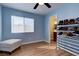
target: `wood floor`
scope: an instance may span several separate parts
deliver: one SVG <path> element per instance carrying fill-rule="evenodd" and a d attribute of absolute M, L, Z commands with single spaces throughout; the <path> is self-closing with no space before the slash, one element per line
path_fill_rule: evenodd
<path fill-rule="evenodd" d="M 18 49 L 11 54 L 11 56 L 73 56 L 73 55 L 67 52 L 60 49 L 58 51 L 56 48 L 56 43 L 54 42 L 51 44 L 49 44 L 45 42 L 40 42 L 36 43 L 28 44 L 21 46 L 22 47 Z M 8 54 L 0 52 L 0 55 L 8 55 Z"/>

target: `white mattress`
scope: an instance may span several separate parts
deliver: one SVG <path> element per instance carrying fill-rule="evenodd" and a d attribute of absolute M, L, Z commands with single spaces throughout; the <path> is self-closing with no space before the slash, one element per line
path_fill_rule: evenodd
<path fill-rule="evenodd" d="M 2 44 L 14 44 L 16 42 L 21 41 L 21 39 L 9 39 L 11 40 L 7 40 L 0 42 Z"/>
<path fill-rule="evenodd" d="M 19 47 L 20 45 L 21 47 L 22 40 L 20 39 L 11 39 L 7 40 L 0 42 L 0 50 L 5 51 L 9 51 L 10 52 Z"/>

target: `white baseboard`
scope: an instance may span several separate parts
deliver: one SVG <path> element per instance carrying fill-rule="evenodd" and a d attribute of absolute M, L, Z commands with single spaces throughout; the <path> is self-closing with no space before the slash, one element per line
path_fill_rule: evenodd
<path fill-rule="evenodd" d="M 38 40 L 34 41 L 22 43 L 22 45 L 27 44 L 39 42 L 43 42 L 41 41 L 48 42 L 45 40 Z"/>
<path fill-rule="evenodd" d="M 44 41 L 48 43 L 50 42 L 46 40 L 45 40 Z"/>

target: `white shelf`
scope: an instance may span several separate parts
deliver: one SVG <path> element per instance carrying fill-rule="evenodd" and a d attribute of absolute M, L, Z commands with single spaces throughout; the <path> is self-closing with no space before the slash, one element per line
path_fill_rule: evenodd
<path fill-rule="evenodd" d="M 63 42 L 64 43 L 68 43 L 69 44 L 70 43 L 72 45 L 79 46 L 79 44 L 77 44 L 67 41 Z M 78 48 L 77 46 L 76 48 Z"/>
<path fill-rule="evenodd" d="M 77 41 L 79 39 L 79 35 L 73 36 L 69 36 L 63 35 L 59 35 L 56 37 L 62 38 L 73 39 L 75 38 Z"/>
<path fill-rule="evenodd" d="M 67 31 L 61 30 L 57 30 L 57 32 L 75 32 L 73 31 Z"/>
<path fill-rule="evenodd" d="M 73 47 L 74 43 L 72 46 L 71 42 L 61 42 L 63 43 L 59 43 L 59 44 L 71 47 L 75 49 L 79 50 L 78 46 L 79 46 L 79 45 L 74 46 Z"/>
<path fill-rule="evenodd" d="M 78 46 L 79 48 L 79 36 L 71 36 L 73 37 L 62 35 L 58 35 L 58 47 L 65 50 L 66 51 L 67 51 L 75 55 L 79 55 L 79 51 L 77 50 L 79 50 Z M 72 48 L 71 49 L 71 47 L 72 47 Z M 78 52 L 78 53 L 77 54 L 77 52 Z"/>
<path fill-rule="evenodd" d="M 72 52 L 69 50 L 59 46 L 58 48 L 62 49 L 74 55 L 79 56 L 79 54 Z M 67 47 L 66 46 L 66 48 L 67 48 Z"/>
<path fill-rule="evenodd" d="M 73 54 L 75 55 L 79 55 L 79 50 L 78 52 L 79 48 L 79 34 L 72 33 L 75 35 L 71 37 L 72 36 L 61 35 L 57 35 L 57 41 L 58 47 Z M 79 27 L 79 24 L 68 24 L 66 25 L 57 25 L 57 32 L 75 32 L 72 30 L 65 30 L 67 31 L 63 30 L 58 30 L 60 26 L 61 27 Z"/>
<path fill-rule="evenodd" d="M 79 26 L 79 24 L 70 24 L 68 25 L 59 25 L 56 27 L 71 27 L 74 26 L 72 27 Z"/>

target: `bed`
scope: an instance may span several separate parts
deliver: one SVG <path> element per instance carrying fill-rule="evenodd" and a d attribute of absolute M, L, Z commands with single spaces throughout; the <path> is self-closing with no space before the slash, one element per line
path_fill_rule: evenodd
<path fill-rule="evenodd" d="M 8 39 L 10 40 L 1 41 L 0 44 L 0 51 L 12 52 L 13 51 L 17 48 L 21 46 L 22 42 L 22 40 L 20 39 Z"/>

